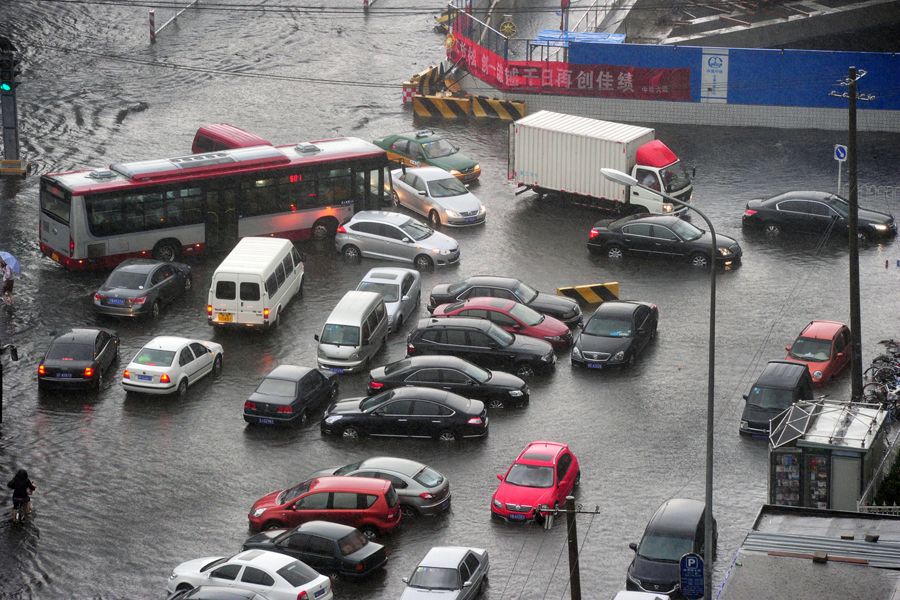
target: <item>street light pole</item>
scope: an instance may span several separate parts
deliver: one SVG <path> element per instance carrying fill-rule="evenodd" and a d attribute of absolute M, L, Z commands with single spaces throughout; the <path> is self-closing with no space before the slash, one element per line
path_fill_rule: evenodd
<path fill-rule="evenodd" d="M 665 193 L 641 185 L 637 179 L 614 169 L 602 168 L 601 172 L 607 179 L 628 186 L 635 186 L 661 196 L 673 204 L 696 212 L 705 222 L 711 235 L 710 260 L 710 284 L 708 377 L 706 443 L 705 496 L 704 579 L 704 598 L 712 598 L 711 576 L 714 552 L 713 521 L 713 465 L 714 425 L 715 337 L 716 283 L 716 260 L 718 252 L 717 239 L 714 227 L 709 218 L 700 210 Z"/>

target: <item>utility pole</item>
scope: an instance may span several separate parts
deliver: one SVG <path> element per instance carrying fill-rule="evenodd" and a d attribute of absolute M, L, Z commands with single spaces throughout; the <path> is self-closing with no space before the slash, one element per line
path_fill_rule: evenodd
<path fill-rule="evenodd" d="M 17 347 L 11 344 L 7 344 L 3 345 L 0 345 L 0 423 L 2 423 L 2 411 L 3 389 L 3 372 L 2 355 L 8 350 L 13 361 L 18 361 L 19 359 Z"/>
<path fill-rule="evenodd" d="M 575 498 L 572 496 L 566 496 L 566 516 L 568 547 L 568 554 L 570 577 L 570 596 L 571 600 L 581 600 L 580 577 L 578 561 L 579 552 L 577 535 Z"/>
<path fill-rule="evenodd" d="M 0 37 L 0 109 L 2 119 L 3 158 L 0 162 L 0 176 L 12 175 L 24 177 L 26 172 L 20 159 L 16 98 L 16 89 L 19 84 L 17 77 L 19 73 L 19 52 L 13 43 L 6 38 Z"/>

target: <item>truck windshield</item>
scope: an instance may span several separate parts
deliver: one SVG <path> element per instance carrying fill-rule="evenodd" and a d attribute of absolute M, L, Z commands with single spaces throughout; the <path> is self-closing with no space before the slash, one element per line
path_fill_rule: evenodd
<path fill-rule="evenodd" d="M 660 174 L 665 186 L 666 192 L 671 193 L 677 192 L 683 189 L 690 184 L 691 179 L 681 160 L 676 162 L 660 170 Z"/>

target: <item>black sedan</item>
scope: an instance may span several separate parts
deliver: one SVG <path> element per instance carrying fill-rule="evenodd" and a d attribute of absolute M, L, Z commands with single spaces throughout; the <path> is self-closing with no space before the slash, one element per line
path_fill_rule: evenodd
<path fill-rule="evenodd" d="M 93 297 L 94 308 L 99 314 L 120 317 L 135 317 L 147 315 L 153 318 L 158 317 L 162 306 L 171 302 L 192 287 L 191 267 L 181 263 L 164 262 L 148 259 L 130 259 L 121 263 L 116 267 Z"/>
<path fill-rule="evenodd" d="M 38 367 L 38 388 L 64 388 L 89 387 L 100 389 L 106 372 L 118 359 L 120 340 L 116 333 L 107 329 L 73 329 L 53 339 Z"/>
<path fill-rule="evenodd" d="M 466 397 L 480 399 L 490 408 L 500 408 L 511 405 L 523 405 L 529 402 L 529 388 L 521 378 L 505 372 L 485 369 L 455 356 L 424 355 L 407 358 L 372 370 L 369 375 L 368 392 L 374 394 L 389 389 L 410 385 L 443 389 Z"/>
<path fill-rule="evenodd" d="M 244 404 L 243 417 L 247 423 L 261 425 L 292 424 L 301 426 L 307 423 L 310 412 L 316 407 L 324 403 L 333 401 L 338 395 L 338 380 L 333 372 L 291 365 L 281 365 L 272 370 L 262 381 Z"/>
<path fill-rule="evenodd" d="M 818 234 L 830 233 L 846 237 L 849 228 L 848 224 L 849 206 L 847 200 L 833 193 L 810 191 L 792 191 L 768 198 L 748 201 L 741 223 L 746 227 L 760 229 L 773 236 L 779 235 L 784 230 L 803 231 Z M 897 232 L 897 227 L 892 215 L 859 207 L 858 212 L 858 230 L 861 237 L 872 239 L 894 236 Z"/>
<path fill-rule="evenodd" d="M 289 530 L 279 529 L 269 530 L 252 536 L 244 542 L 242 550 L 258 549 L 277 552 L 291 556 L 305 563 L 320 573 L 335 573 L 341 576 L 351 578 L 361 578 L 370 575 L 383 567 L 386 562 L 385 546 L 371 541 L 357 529 L 346 525 L 323 521 L 309 521 Z"/>
<path fill-rule="evenodd" d="M 582 314 L 579 304 L 572 299 L 538 291 L 515 278 L 488 276 L 473 276 L 457 283 L 437 285 L 432 289 L 428 307 L 430 313 L 439 305 L 477 297 L 496 297 L 515 301 L 528 306 L 537 312 L 557 318 L 572 327 L 582 323 Z"/>
<path fill-rule="evenodd" d="M 334 434 L 355 439 L 361 435 L 433 438 L 448 441 L 471 437 L 485 437 L 488 433 L 488 420 L 486 408 L 481 401 L 469 399 L 446 391 L 420 387 L 404 387 L 386 391 L 372 397 L 347 399 L 332 405 L 326 412 L 321 424 L 322 434 Z"/>
<path fill-rule="evenodd" d="M 636 213 L 614 221 L 605 220 L 599 221 L 591 229 L 587 245 L 591 254 L 602 254 L 613 260 L 620 260 L 627 254 L 687 259 L 696 267 L 707 268 L 710 262 L 711 234 L 676 216 L 644 216 Z M 737 241 L 730 237 L 717 233 L 717 259 L 719 263 L 728 266 L 741 260 L 742 251 Z"/>
<path fill-rule="evenodd" d="M 658 322 L 658 309 L 655 304 L 629 301 L 609 301 L 603 303 L 588 320 L 583 329 L 576 339 L 571 357 L 572 365 L 598 369 L 613 365 L 632 366 L 640 353 L 652 339 L 656 337 Z"/>

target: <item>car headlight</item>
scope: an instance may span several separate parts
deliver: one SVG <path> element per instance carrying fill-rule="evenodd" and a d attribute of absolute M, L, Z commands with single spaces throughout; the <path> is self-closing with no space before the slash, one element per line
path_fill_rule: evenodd
<path fill-rule="evenodd" d="M 449 173 L 455 177 L 458 177 L 462 175 L 463 174 L 459 171 L 455 169 L 451 169 Z"/>
<path fill-rule="evenodd" d="M 498 508 L 502 508 L 502 504 L 498 499 L 494 498 L 493 501 L 494 506 Z"/>
<path fill-rule="evenodd" d="M 881 231 L 885 231 L 889 229 L 889 226 L 884 224 L 876 224 L 872 226 L 874 230 Z"/>
<path fill-rule="evenodd" d="M 661 212 L 664 213 L 673 213 L 674 211 L 674 205 L 670 203 L 663 203 Z"/>
<path fill-rule="evenodd" d="M 818 371 L 814 371 L 813 375 L 813 379 L 816 380 L 818 380 L 822 378 L 823 374 L 821 370 L 816 370 Z"/>
<path fill-rule="evenodd" d="M 445 249 L 441 249 L 440 252 L 440 254 L 445 256 L 450 254 L 450 250 Z"/>
<path fill-rule="evenodd" d="M 449 209 L 445 209 L 446 214 L 450 217 L 455 218 L 460 218 L 461 214 L 455 211 L 453 211 Z"/>
<path fill-rule="evenodd" d="M 262 516 L 267 509 L 265 508 L 257 508 L 253 513 L 253 517 L 258 517 Z"/>
<path fill-rule="evenodd" d="M 317 351 L 317 355 L 320 357 L 325 357 L 327 356 L 326 353 L 323 348 L 319 347 Z"/>
<path fill-rule="evenodd" d="M 169 579 L 171 580 L 176 578 L 177 577 L 177 573 L 174 571 L 170 574 Z"/>
<path fill-rule="evenodd" d="M 357 360 L 359 357 L 359 353 L 358 351 L 353 353 L 349 356 L 349 360 Z"/>
<path fill-rule="evenodd" d="M 575 357 L 580 359 L 582 356 L 579 348 L 576 346 L 577 347 L 573 347 L 572 354 Z"/>
<path fill-rule="evenodd" d="M 732 253 L 730 249 L 726 248 L 720 248 L 719 247 L 718 252 L 721 256 L 730 256 Z"/>
<path fill-rule="evenodd" d="M 523 396 L 523 392 L 520 390 L 510 390 L 508 394 L 512 397 L 519 397 Z"/>
<path fill-rule="evenodd" d="M 547 336 L 549 337 L 545 337 L 545 340 L 552 342 L 560 341 L 563 339 L 562 336 Z"/>
<path fill-rule="evenodd" d="M 740 423 L 740 428 L 743 429 L 749 429 L 749 421 L 745 420 L 741 420 Z"/>
<path fill-rule="evenodd" d="M 554 356 L 552 352 L 549 353 L 541 357 L 541 361 L 546 362 L 550 362 L 553 360 L 553 356 Z"/>
<path fill-rule="evenodd" d="M 332 415 L 325 418 L 325 423 L 328 424 L 333 424 L 340 420 L 343 417 L 339 415 Z"/>
<path fill-rule="evenodd" d="M 620 361 L 624 360 L 625 356 L 625 352 L 623 351 L 619 351 L 612 357 L 613 361 Z"/>
<path fill-rule="evenodd" d="M 630 573 L 627 573 L 627 575 L 628 579 L 639 586 L 643 587 L 642 584 L 641 580 L 635 577 Z"/>
<path fill-rule="evenodd" d="M 486 208 L 482 203 L 479 208 L 479 213 L 486 213 Z"/>

